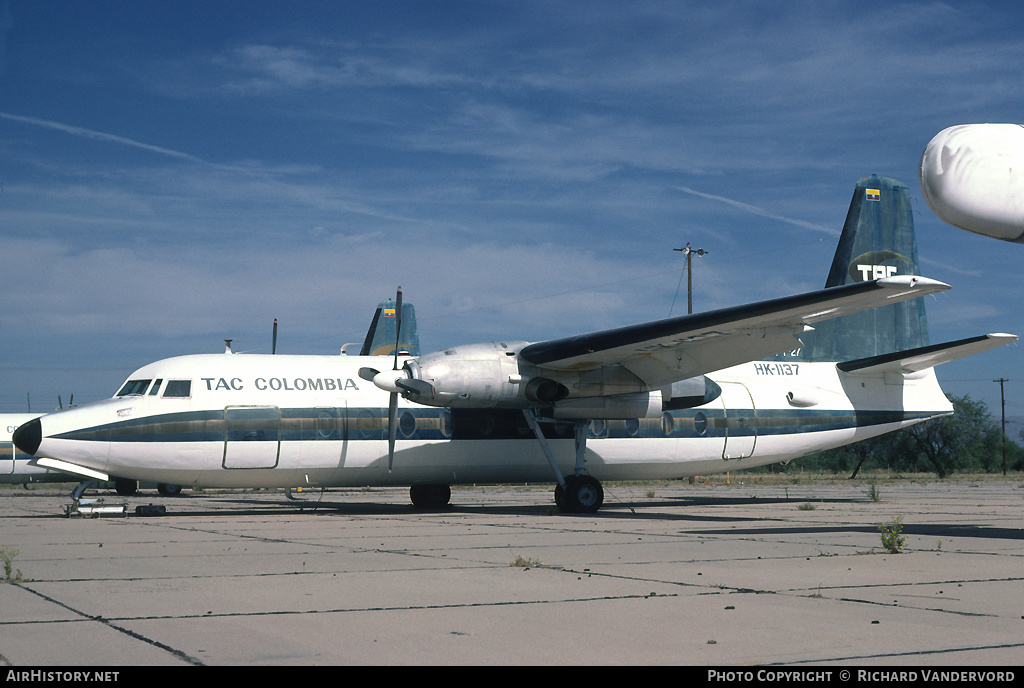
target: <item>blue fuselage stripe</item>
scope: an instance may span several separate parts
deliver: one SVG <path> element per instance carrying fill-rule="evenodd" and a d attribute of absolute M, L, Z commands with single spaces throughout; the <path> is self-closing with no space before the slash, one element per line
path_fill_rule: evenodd
<path fill-rule="evenodd" d="M 384 408 L 282 408 L 278 417 L 248 419 L 244 421 L 226 420 L 224 410 L 171 413 L 119 421 L 56 435 L 56 439 L 113 442 L 222 442 L 226 440 L 251 441 L 386 440 L 388 410 Z M 691 410 L 666 412 L 657 418 L 591 422 L 589 435 L 594 438 L 681 438 L 783 435 L 857 428 L 929 418 L 935 414 L 923 412 L 843 410 L 831 411 L 808 409 L 703 411 Z M 507 427 L 502 434 L 480 434 L 462 426 L 456 413 L 454 432 L 451 412 L 445 409 L 404 409 L 399 415 L 399 438 L 412 440 L 517 439 L 536 440 L 525 424 Z M 554 437 L 572 438 L 571 426 L 553 432 Z M 505 417 L 522 418 L 518 411 L 504 411 Z"/>

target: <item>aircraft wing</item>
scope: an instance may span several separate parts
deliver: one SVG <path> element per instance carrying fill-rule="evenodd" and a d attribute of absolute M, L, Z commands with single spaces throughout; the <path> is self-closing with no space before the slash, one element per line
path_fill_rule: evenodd
<path fill-rule="evenodd" d="M 623 366 L 652 388 L 802 347 L 798 336 L 813 323 L 949 289 L 945 283 L 917 276 L 893 276 L 740 306 L 560 339 L 529 344 L 518 353 L 522 360 L 543 367 L 562 370 L 589 370 L 611 365 Z"/>

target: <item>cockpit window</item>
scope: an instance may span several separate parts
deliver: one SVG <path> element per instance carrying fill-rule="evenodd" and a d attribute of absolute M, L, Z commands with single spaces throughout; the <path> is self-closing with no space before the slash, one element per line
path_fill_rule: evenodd
<path fill-rule="evenodd" d="M 169 397 L 186 398 L 191 396 L 191 380 L 168 380 L 166 384 L 163 396 L 165 398 Z"/>
<path fill-rule="evenodd" d="M 153 385 L 149 391 L 149 396 L 153 396 L 157 395 L 159 390 L 162 383 L 162 379 L 156 379 L 153 384 Z"/>
<path fill-rule="evenodd" d="M 143 379 L 141 380 L 129 380 L 121 389 L 117 394 L 118 397 L 134 395 L 144 395 L 152 379 Z"/>

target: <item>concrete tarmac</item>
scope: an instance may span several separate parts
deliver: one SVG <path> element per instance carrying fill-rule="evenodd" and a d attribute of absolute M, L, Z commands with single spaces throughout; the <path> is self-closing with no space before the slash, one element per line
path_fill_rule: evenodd
<path fill-rule="evenodd" d="M 866 484 L 753 485 L 734 475 L 731 483 L 607 486 L 605 507 L 596 515 L 568 515 L 555 509 L 549 486 L 453 488 L 453 508 L 436 512 L 413 511 L 405 489 L 306 491 L 295 501 L 280 491 L 185 492 L 172 499 L 147 491 L 126 499 L 104 491 L 105 505 L 127 504 L 128 517 L 68 518 L 69 492 L 49 487 L 0 489 L 0 546 L 11 565 L 12 583 L 0 585 L 0 664 L 9 666 L 282 665 L 640 665 L 1019 666 L 1024 658 L 1024 482 L 1014 480 L 881 483 L 873 496 Z M 877 526 L 901 515 L 906 544 L 898 555 L 884 548 Z M 165 516 L 135 516 L 136 506 L 164 505 Z"/>

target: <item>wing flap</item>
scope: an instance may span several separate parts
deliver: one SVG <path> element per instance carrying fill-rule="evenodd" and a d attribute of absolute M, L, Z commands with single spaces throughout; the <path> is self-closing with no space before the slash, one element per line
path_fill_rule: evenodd
<path fill-rule="evenodd" d="M 520 358 L 535 365 L 561 370 L 585 370 L 608 365 L 622 365 L 650 385 L 659 385 L 669 381 L 691 377 L 801 347 L 798 336 L 810 325 L 819 321 L 882 306 L 948 289 L 945 283 L 916 276 L 893 276 L 740 306 L 528 345 L 519 352 Z"/>

